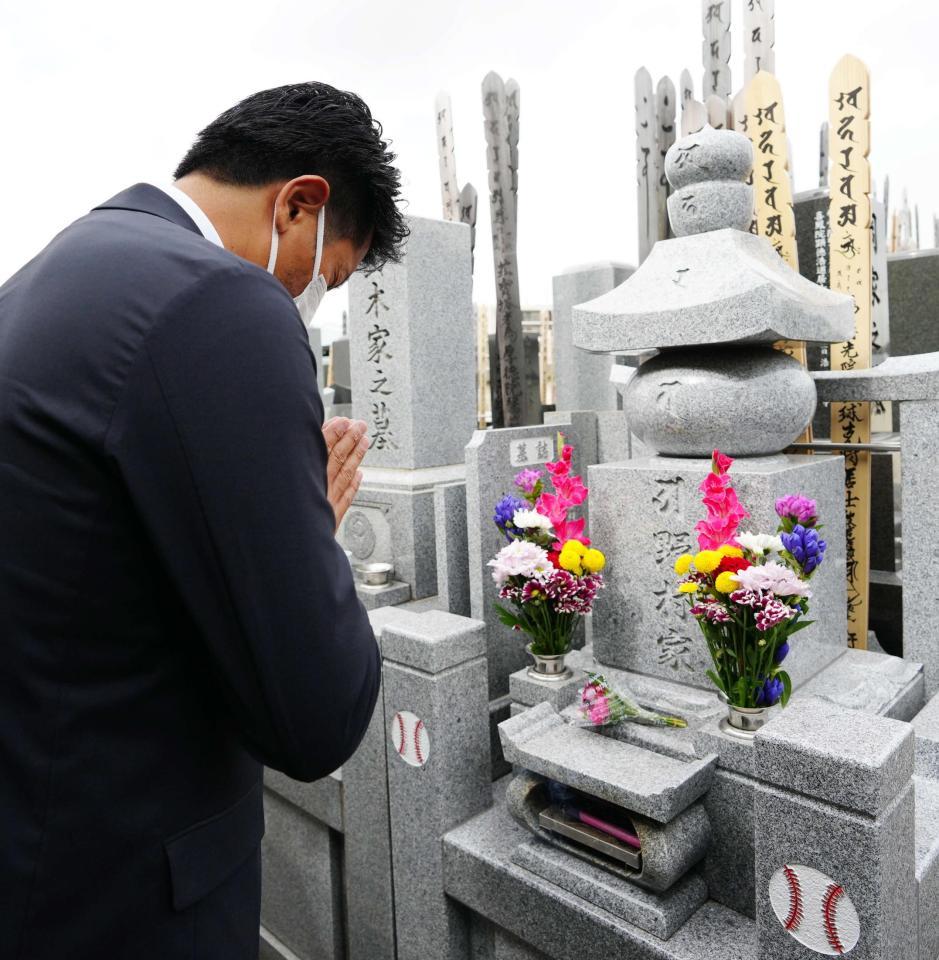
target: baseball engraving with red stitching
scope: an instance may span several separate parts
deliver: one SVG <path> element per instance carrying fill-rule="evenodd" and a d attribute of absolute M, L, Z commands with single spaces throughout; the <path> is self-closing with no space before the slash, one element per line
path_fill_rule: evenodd
<path fill-rule="evenodd" d="M 769 882 L 769 897 L 772 908 L 782 927 L 800 943 L 816 953 L 833 956 L 847 955 L 856 945 L 860 937 L 860 921 L 856 910 L 844 886 L 818 870 L 801 864 L 786 864 L 776 870 Z"/>
<path fill-rule="evenodd" d="M 425 723 L 411 711 L 399 711 L 394 716 L 392 724 L 391 735 L 394 748 L 399 757 L 408 764 L 415 767 L 424 767 L 430 757 L 430 739 Z"/>
<path fill-rule="evenodd" d="M 826 933 L 829 944 L 838 955 L 844 954 L 845 950 L 840 938 L 836 916 L 836 906 L 838 899 L 844 895 L 844 888 L 837 884 L 831 882 L 826 891 L 823 903 L 823 914 Z"/>
<path fill-rule="evenodd" d="M 798 928 L 803 918 L 803 904 L 801 888 L 797 875 L 791 867 L 784 866 L 783 871 L 789 886 L 790 908 L 784 924 L 785 928 L 790 931 Z"/>

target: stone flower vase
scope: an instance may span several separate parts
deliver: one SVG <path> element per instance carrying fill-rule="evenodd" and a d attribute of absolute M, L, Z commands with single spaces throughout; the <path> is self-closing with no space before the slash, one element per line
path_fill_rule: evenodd
<path fill-rule="evenodd" d="M 534 660 L 534 664 L 528 667 L 529 676 L 542 681 L 555 682 L 565 680 L 572 676 L 572 670 L 566 666 L 565 660 L 569 650 L 565 653 L 553 655 L 542 655 L 533 652 L 533 644 L 529 643 L 525 648 Z"/>
<path fill-rule="evenodd" d="M 727 705 L 729 715 L 721 721 L 720 727 L 726 733 L 741 739 L 751 740 L 757 731 L 769 721 L 771 707 L 762 707 L 746 708 L 736 706 L 730 703 L 723 692 L 718 691 L 719 699 Z"/>

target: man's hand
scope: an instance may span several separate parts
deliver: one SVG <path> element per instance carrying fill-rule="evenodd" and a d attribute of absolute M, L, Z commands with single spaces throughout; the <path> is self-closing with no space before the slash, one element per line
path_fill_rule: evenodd
<path fill-rule="evenodd" d="M 362 479 L 362 472 L 358 469 L 369 447 L 368 428 L 364 421 L 355 421 L 342 417 L 335 417 L 327 421 L 322 428 L 329 455 L 327 467 L 328 497 L 335 513 L 337 530 L 358 490 Z"/>

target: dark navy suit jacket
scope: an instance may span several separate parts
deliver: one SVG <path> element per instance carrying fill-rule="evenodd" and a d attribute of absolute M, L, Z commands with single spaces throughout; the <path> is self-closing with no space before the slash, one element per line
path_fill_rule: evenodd
<path fill-rule="evenodd" d="M 304 326 L 285 288 L 268 273 L 205 240 L 185 212 L 162 191 L 141 183 L 69 226 L 0 290 L 0 956 L 25 960 L 254 960 L 258 954 L 259 845 L 263 832 L 262 763 L 302 780 L 318 779 L 341 765 L 358 745 L 374 708 L 381 669 L 377 648 L 345 555 L 334 539 L 334 516 L 327 499 L 321 401 Z"/>

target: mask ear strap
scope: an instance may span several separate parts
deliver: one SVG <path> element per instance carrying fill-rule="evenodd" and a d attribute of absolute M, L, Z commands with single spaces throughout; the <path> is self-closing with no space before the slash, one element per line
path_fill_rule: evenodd
<path fill-rule="evenodd" d="M 274 269 L 276 264 L 279 242 L 279 237 L 276 225 L 276 204 L 275 206 L 275 213 L 272 222 L 272 232 L 269 259 L 267 267 L 267 272 L 274 274 Z"/>
<path fill-rule="evenodd" d="M 325 227 L 325 205 L 320 210 L 318 215 L 316 249 L 313 271 L 313 280 L 317 279 L 320 275 Z"/>

